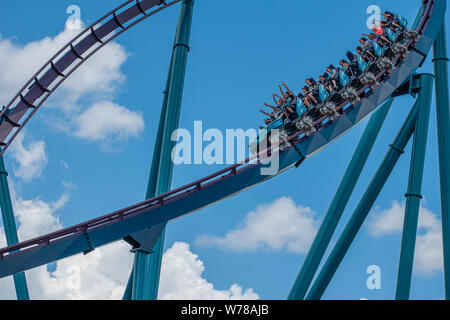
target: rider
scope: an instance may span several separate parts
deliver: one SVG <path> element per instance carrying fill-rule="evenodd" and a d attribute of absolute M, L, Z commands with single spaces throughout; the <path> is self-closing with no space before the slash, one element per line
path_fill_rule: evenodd
<path fill-rule="evenodd" d="M 301 91 L 298 95 L 298 98 L 301 99 L 307 109 L 309 110 L 310 106 L 311 106 L 311 102 L 308 96 L 308 87 L 306 86 L 305 85 L 302 89 L 302 93 Z"/>
<path fill-rule="evenodd" d="M 339 73 L 338 69 L 334 67 L 335 66 L 331 64 L 327 67 L 326 71 L 329 73 L 333 91 L 338 91 L 342 89 L 342 86 L 339 80 Z"/>
<path fill-rule="evenodd" d="M 400 31 L 400 32 L 404 30 L 404 27 L 401 26 L 398 16 L 391 12 L 387 11 L 386 10 L 384 14 L 382 14 L 386 19 L 387 20 L 382 20 L 381 23 L 382 26 L 387 27 L 394 31 Z"/>
<path fill-rule="evenodd" d="M 315 106 L 319 105 L 321 101 L 320 101 L 318 84 L 317 83 L 313 78 L 308 78 L 310 79 L 306 79 L 305 81 L 308 86 L 308 93 L 307 95 L 310 100 L 311 103 Z"/>
<path fill-rule="evenodd" d="M 386 47 L 387 46 L 390 44 L 390 41 L 383 36 L 379 36 L 373 33 L 369 33 L 371 34 L 362 34 L 362 36 L 365 36 L 370 40 L 377 43 L 378 44 L 382 47 Z"/>
<path fill-rule="evenodd" d="M 281 111 L 279 107 L 275 107 L 270 105 L 266 103 L 264 103 L 265 106 L 270 108 L 275 112 L 273 113 L 277 113 Z"/>
<path fill-rule="evenodd" d="M 360 40 L 360 42 L 362 45 L 361 50 L 363 55 L 366 54 L 369 59 L 369 60 L 374 61 L 377 59 L 374 48 L 373 43 L 366 38 L 362 37 Z"/>
<path fill-rule="evenodd" d="M 332 92 L 332 90 L 330 82 L 330 78 L 329 74 L 325 72 L 325 73 L 319 76 L 319 83 L 322 84 L 325 89 L 330 93 Z"/>
<path fill-rule="evenodd" d="M 358 76 L 362 73 L 360 69 L 359 68 L 357 56 L 352 53 L 351 51 L 347 51 L 347 53 L 346 54 L 350 62 L 349 67 L 354 76 Z"/>
<path fill-rule="evenodd" d="M 277 117 L 275 113 L 274 112 L 270 113 L 265 112 L 264 110 L 260 109 L 259 111 L 270 118 L 271 121 L 275 120 Z"/>
<path fill-rule="evenodd" d="M 338 63 L 341 65 L 342 69 L 347 75 L 350 78 L 355 77 L 357 76 L 357 72 L 356 74 L 355 71 L 345 59 L 343 59 Z"/>

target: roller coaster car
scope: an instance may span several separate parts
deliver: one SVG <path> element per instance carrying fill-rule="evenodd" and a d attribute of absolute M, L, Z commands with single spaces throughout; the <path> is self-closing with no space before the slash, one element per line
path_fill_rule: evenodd
<path fill-rule="evenodd" d="M 399 38 L 404 40 L 407 42 L 408 40 L 412 40 L 415 41 L 419 40 L 419 36 L 418 32 L 409 28 L 408 27 L 408 21 L 404 17 L 397 15 L 398 20 L 401 27 L 404 28 L 402 32 L 400 33 Z"/>
<path fill-rule="evenodd" d="M 340 75 L 340 82 L 344 89 L 342 89 L 340 95 L 344 101 L 350 100 L 351 105 L 354 105 L 358 103 L 359 103 L 361 99 L 360 98 L 357 92 L 358 92 L 359 88 L 363 86 L 359 79 L 360 78 L 354 77 L 351 78 L 342 70 L 339 71 Z"/>
<path fill-rule="evenodd" d="M 377 66 L 376 63 L 367 63 L 362 57 L 358 56 L 358 66 L 362 73 L 359 78 L 361 83 L 365 86 L 365 85 L 369 85 L 373 91 L 379 84 L 380 84 L 376 77 L 376 74 L 380 71 Z"/>
<path fill-rule="evenodd" d="M 298 117 L 295 121 L 292 122 L 294 128 L 304 131 L 305 135 L 309 136 L 317 131 L 317 130 L 314 124 L 314 120 L 320 116 L 317 109 L 312 109 L 310 110 L 306 107 L 301 99 L 297 99 L 297 105 L 296 110 Z"/>
<path fill-rule="evenodd" d="M 342 86 L 342 90 L 330 94 L 321 83 L 319 86 L 319 93 L 322 103 L 318 106 L 307 109 L 301 99 L 297 99 L 296 112 L 298 117 L 294 120 L 283 120 L 280 118 L 272 122 L 267 129 L 267 134 L 269 135 L 268 144 L 279 144 L 281 151 L 290 146 L 287 137 L 300 129 L 308 136 L 318 131 L 314 122 L 323 116 L 327 116 L 331 122 L 340 116 L 337 106 L 347 101 L 353 105 L 359 103 L 361 99 L 358 92 L 362 87 L 369 86 L 373 91 L 380 83 L 377 79 L 376 75 L 383 71 L 388 74 L 392 73 L 395 67 L 395 59 L 400 53 L 403 59 L 410 53 L 406 45 L 410 40 L 417 41 L 420 35 L 415 31 L 407 28 L 407 20 L 399 16 L 400 24 L 404 29 L 402 32 L 397 32 L 387 29 L 388 38 L 392 42 L 391 46 L 383 48 L 374 41 L 374 49 L 375 55 L 379 58 L 374 62 L 367 63 L 362 57 L 358 56 L 358 67 L 361 74 L 357 77 L 350 78 L 343 70 L 339 70 L 339 81 Z M 253 153 L 259 145 L 260 137 L 253 144 Z M 270 135 L 272 129 L 279 129 L 279 135 Z"/>
<path fill-rule="evenodd" d="M 263 150 L 269 148 L 273 145 L 279 145 L 280 150 L 284 150 L 290 146 L 290 144 L 288 141 L 288 136 L 289 134 L 285 127 L 286 125 L 282 118 L 277 118 L 270 123 L 266 129 L 261 132 L 261 135 L 258 135 L 257 139 L 252 142 L 249 147 L 249 152 L 254 155 Z M 265 140 L 266 145 L 261 148 L 260 143 Z M 278 134 L 274 134 L 275 130 L 278 130 Z"/>
<path fill-rule="evenodd" d="M 395 58 L 397 55 L 396 51 L 394 51 L 391 47 L 385 48 L 382 47 L 376 43 L 374 43 L 374 48 L 375 54 L 378 58 L 379 59 L 375 62 L 376 66 L 379 70 L 380 71 L 385 70 L 388 74 L 392 73 L 395 67 Z"/>
<path fill-rule="evenodd" d="M 403 58 L 407 56 L 409 53 L 409 51 L 406 45 L 410 38 L 406 37 L 406 32 L 401 33 L 397 33 L 389 29 L 386 29 L 387 34 L 389 39 L 392 43 L 391 47 L 390 48 L 395 56 L 401 53 Z"/>

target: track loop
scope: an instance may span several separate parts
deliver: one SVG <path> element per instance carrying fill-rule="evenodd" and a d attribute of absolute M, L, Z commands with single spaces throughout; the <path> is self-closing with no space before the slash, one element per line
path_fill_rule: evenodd
<path fill-rule="evenodd" d="M 60 50 L 32 76 L 22 88 L 10 101 L 0 113 L 0 119 L 5 119 L 0 124 L 0 157 L 4 153 L 14 139 L 38 109 L 68 77 L 93 55 L 118 36 L 142 21 L 168 7 L 180 2 L 182 0 L 174 0 L 170 2 L 158 0 L 128 0 L 98 20 L 81 32 Z M 5 113 L 11 121 L 6 120 Z"/>

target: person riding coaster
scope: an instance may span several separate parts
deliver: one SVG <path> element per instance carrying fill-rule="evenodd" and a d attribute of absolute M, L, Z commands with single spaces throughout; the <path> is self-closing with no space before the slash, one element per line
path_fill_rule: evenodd
<path fill-rule="evenodd" d="M 274 145 L 279 145 L 280 150 L 284 150 L 290 146 L 288 140 L 288 134 L 284 127 L 284 120 L 280 117 L 273 119 L 274 118 L 265 119 L 266 127 L 259 126 L 261 130 L 257 137 L 249 146 L 249 152 L 254 155 L 266 149 L 270 149 Z M 261 142 L 265 141 L 263 145 L 261 146 Z M 278 134 L 274 134 L 274 133 L 278 131 Z"/>
<path fill-rule="evenodd" d="M 370 55 L 365 54 L 362 47 L 358 46 L 356 49 L 357 55 L 358 68 L 361 70 L 362 74 L 360 77 L 360 80 L 363 85 L 369 85 L 373 91 L 379 84 L 380 84 L 376 77 L 376 75 L 379 71 L 375 63 L 375 59 L 372 59 Z"/>
<path fill-rule="evenodd" d="M 399 37 L 406 42 L 410 40 L 418 41 L 420 35 L 415 30 L 408 28 L 408 23 L 407 19 L 401 16 L 388 11 L 384 11 L 386 12 L 382 15 L 387 19 L 380 22 L 391 30 L 400 32 Z"/>
<path fill-rule="evenodd" d="M 369 39 L 361 38 L 360 42 L 363 46 L 359 46 L 356 51 L 357 55 L 348 52 L 349 64 L 345 59 L 340 62 L 341 68 L 335 68 L 332 64 L 327 68 L 327 72 L 319 77 L 320 81 L 318 83 L 312 78 L 306 80 L 307 85 L 297 97 L 293 95 L 292 91 L 282 82 L 288 92 L 284 92 L 280 86 L 281 97 L 274 94 L 274 100 L 277 104 L 278 112 L 282 114 L 275 119 L 268 119 L 267 131 L 269 144 L 278 144 L 281 150 L 289 147 L 288 136 L 296 132 L 296 128 L 303 131 L 308 136 L 318 131 L 314 123 L 325 114 L 331 122 L 341 115 L 336 107 L 347 101 L 354 105 L 362 100 L 357 92 L 364 86 L 369 85 L 373 91 L 380 84 L 376 77 L 380 72 L 391 74 L 395 67 L 395 59 L 400 53 L 404 59 L 409 52 L 406 45 L 410 40 L 417 41 L 419 35 L 414 30 L 408 29 L 406 19 L 386 12 L 385 16 L 388 22 L 383 22 L 378 34 L 370 34 L 366 35 Z M 279 135 L 270 134 L 275 129 L 279 129 Z"/>

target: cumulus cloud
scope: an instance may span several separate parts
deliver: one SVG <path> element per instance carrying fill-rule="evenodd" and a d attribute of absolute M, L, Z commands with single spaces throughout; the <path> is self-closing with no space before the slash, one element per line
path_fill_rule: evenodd
<path fill-rule="evenodd" d="M 106 246 L 102 247 L 85 256 L 81 254 L 58 261 L 55 270 L 51 271 L 45 266 L 39 267 L 26 272 L 27 281 L 31 299 L 83 300 L 102 299 L 121 299 L 124 291 L 132 261 L 129 245 L 124 242 L 117 242 Z M 0 279 L 0 299 L 12 299 L 15 297 L 13 284 L 11 278 Z"/>
<path fill-rule="evenodd" d="M 6 104 L 9 100 L 38 69 L 55 53 L 64 45 L 77 34 L 77 31 L 67 29 L 53 37 L 46 37 L 37 41 L 30 42 L 25 45 L 19 44 L 15 38 L 5 39 L 0 34 L 0 58 L 4 67 L 0 68 L 0 81 L 2 84 L 0 87 L 0 98 L 3 104 Z"/>
<path fill-rule="evenodd" d="M 123 141 L 130 137 L 137 137 L 144 128 L 144 121 L 141 113 L 131 111 L 120 105 L 107 101 L 103 101 L 96 103 L 78 116 L 75 120 L 77 128 L 73 135 L 92 141 L 101 141 L 110 140 Z"/>
<path fill-rule="evenodd" d="M 443 254 L 441 224 L 435 213 L 421 205 L 419 212 L 418 229 L 418 233 L 416 242 L 414 268 L 420 275 L 432 275 L 437 271 L 442 270 L 443 262 Z M 367 230 L 372 236 L 379 237 L 386 235 L 402 233 L 403 228 L 403 224 L 405 209 L 405 202 L 393 201 L 391 207 L 383 210 L 376 208 L 369 219 L 367 226 Z"/>
<path fill-rule="evenodd" d="M 125 77 L 120 68 L 127 58 L 128 54 L 123 46 L 113 42 L 103 48 L 85 63 L 72 75 L 63 84 L 56 94 L 58 101 L 53 101 L 52 105 L 63 109 L 68 112 L 72 111 L 69 107 L 74 107 L 73 103 L 82 97 L 94 93 L 97 95 L 109 95 L 124 81 Z M 80 32 L 76 30 L 67 27 L 61 32 L 54 37 L 47 37 L 21 45 L 14 38 L 6 39 L 0 36 L 0 59 L 7 68 L 0 68 L 0 80 L 2 84 L 0 88 L 0 99 L 6 103 L 13 95 L 47 60 L 75 36 Z"/>
<path fill-rule="evenodd" d="M 128 54 L 123 46 L 113 42 L 103 48 L 86 62 L 72 75 L 68 78 L 57 92 L 55 97 L 56 101 L 51 105 L 61 109 L 70 115 L 76 112 L 81 108 L 78 105 L 81 98 L 89 98 L 95 101 L 106 99 L 114 95 L 118 88 L 125 81 L 125 75 L 121 72 L 121 67 L 127 59 Z"/>
<path fill-rule="evenodd" d="M 199 260 L 198 255 L 191 252 L 188 244 L 181 242 L 175 242 L 171 248 L 167 250 L 163 257 L 161 273 L 161 280 L 159 292 L 159 299 L 166 300 L 191 300 L 195 299 L 204 300 L 208 299 L 213 300 L 236 300 L 240 299 L 251 300 L 259 299 L 259 297 L 251 288 L 243 291 L 242 287 L 237 284 L 233 284 L 229 289 L 223 290 L 219 290 L 215 289 L 213 284 L 201 277 L 205 269 L 203 262 Z"/>
<path fill-rule="evenodd" d="M 209 235 L 203 235 L 196 239 L 196 244 L 202 246 L 217 246 L 220 248 L 229 249 L 240 252 L 251 251 L 255 251 L 261 248 L 267 248 L 275 250 L 280 250 L 284 248 L 288 251 L 298 253 L 306 253 L 310 246 L 317 231 L 319 222 L 316 214 L 311 208 L 300 205 L 298 207 L 291 198 L 283 197 L 269 204 L 261 205 L 255 211 L 248 213 L 241 227 L 230 231 L 224 236 L 220 237 Z"/>
<path fill-rule="evenodd" d="M 49 100 L 45 104 L 45 108 L 54 110 L 46 118 L 47 124 L 56 130 L 60 130 L 79 138 L 95 141 L 110 141 L 118 139 L 125 140 L 130 137 L 136 137 L 143 127 L 142 114 L 133 112 L 122 106 L 119 106 L 111 101 L 126 78 L 120 69 L 127 59 L 128 54 L 124 47 L 116 43 L 112 42 L 95 54 L 67 79 Z M 0 99 L 5 105 L 15 93 L 32 75 L 39 68 L 56 52 L 80 31 L 66 26 L 65 30 L 54 37 L 48 37 L 22 45 L 14 39 L 7 39 L 0 37 L 0 59 L 7 68 L 0 68 Z M 100 123 L 100 128 L 96 131 L 93 122 Z M 94 136 L 89 136 L 87 132 L 93 132 Z M 89 116 L 99 116 L 99 118 L 93 118 Z"/>
<path fill-rule="evenodd" d="M 58 261 L 52 268 L 43 266 L 27 271 L 26 276 L 31 298 L 40 299 L 121 299 L 132 267 L 133 256 L 130 252 L 130 247 L 127 243 L 120 241 L 96 249 L 92 252 L 85 256 L 81 254 Z M 203 263 L 196 255 L 191 252 L 188 244 L 177 242 L 163 255 L 159 299 L 256 299 L 260 297 L 251 289 L 243 290 L 241 286 L 234 284 L 228 289 L 222 290 L 215 289 L 213 285 L 201 276 L 205 268 Z M 13 197 L 13 202 L 18 221 L 18 231 L 20 239 L 24 240 L 63 228 L 61 221 L 57 215 L 60 209 L 70 200 L 68 194 L 63 194 L 58 200 L 48 203 L 38 198 L 29 200 Z M 0 279 L 0 299 L 15 299 L 14 287 L 12 277 Z M 0 247 L 6 246 L 4 229 L 0 226 Z"/>
<path fill-rule="evenodd" d="M 47 157 L 45 141 L 41 140 L 36 141 L 30 140 L 27 146 L 24 143 L 25 134 L 23 130 L 16 138 L 11 145 L 10 153 L 15 161 L 18 165 L 13 168 L 13 171 L 16 176 L 28 182 L 29 181 L 40 176 L 48 161 Z"/>
<path fill-rule="evenodd" d="M 52 232 L 62 228 L 62 224 L 59 218 L 56 214 L 69 200 L 69 195 L 65 193 L 56 201 L 48 203 L 38 198 L 28 200 L 20 199 L 14 199 L 14 208 L 19 224 L 19 234 L 22 241 L 44 234 Z"/>
<path fill-rule="evenodd" d="M 118 300 L 122 298 L 132 265 L 133 256 L 130 252 L 130 246 L 123 241 L 113 243 L 99 248 L 85 256 L 81 254 L 58 261 L 54 271 L 48 271 L 46 267 L 39 267 L 26 272 L 27 279 L 31 297 L 35 299 L 54 299 L 81 300 L 104 299 Z M 188 243 L 177 242 L 163 254 L 159 295 L 160 300 L 191 300 L 198 299 L 202 300 L 211 299 L 221 300 L 242 299 L 253 300 L 260 298 L 252 289 L 243 290 L 238 284 L 233 284 L 229 289 L 221 290 L 215 289 L 213 284 L 201 277 L 205 268 L 203 263 L 196 255 L 191 252 Z M 0 279 L 0 299 L 14 299 L 14 288 L 11 278 Z"/>
<path fill-rule="evenodd" d="M 50 272 L 46 266 L 39 267 L 26 272 L 27 281 L 31 297 L 35 299 L 106 299 L 121 298 L 127 278 L 127 272 L 131 267 L 131 257 L 126 258 L 129 254 L 129 245 L 123 242 L 119 242 L 98 249 L 86 256 L 78 255 L 57 262 L 56 269 Z M 13 203 L 18 222 L 18 232 L 20 240 L 24 240 L 61 229 L 63 227 L 57 212 L 68 202 L 69 198 L 68 194 L 63 194 L 58 200 L 48 203 L 38 198 L 29 200 L 13 197 Z M 0 279 L 0 299 L 15 299 L 12 278 Z M 5 246 L 5 237 L 3 228 L 0 228 L 0 245 Z"/>

